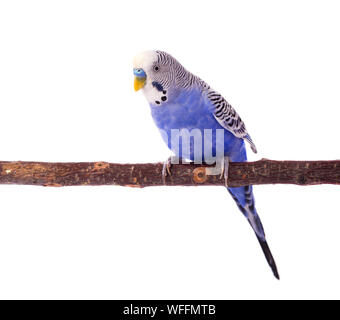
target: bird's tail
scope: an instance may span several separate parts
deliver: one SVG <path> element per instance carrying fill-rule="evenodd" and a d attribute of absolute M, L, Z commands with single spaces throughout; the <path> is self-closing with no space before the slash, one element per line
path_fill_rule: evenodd
<path fill-rule="evenodd" d="M 244 186 L 246 187 L 228 188 L 229 192 L 235 201 L 240 210 L 244 215 L 247 219 L 253 229 L 260 244 L 267 261 L 272 270 L 274 275 L 278 280 L 280 277 L 276 265 L 275 261 L 271 253 L 270 249 L 266 240 L 264 230 L 260 219 L 256 211 L 254 198 L 252 190 L 252 186 Z"/>
<path fill-rule="evenodd" d="M 280 278 L 276 265 L 275 261 L 273 257 L 267 242 L 266 239 L 263 239 L 261 238 L 256 234 L 258 240 L 265 256 L 268 263 L 271 268 L 273 273 L 275 277 L 279 280 Z"/>

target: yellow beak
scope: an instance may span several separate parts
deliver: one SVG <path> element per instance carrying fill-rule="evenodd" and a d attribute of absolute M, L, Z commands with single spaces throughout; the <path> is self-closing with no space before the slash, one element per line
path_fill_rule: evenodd
<path fill-rule="evenodd" d="M 134 79 L 134 90 L 137 91 L 142 88 L 144 87 L 146 79 L 145 77 L 139 77 L 135 76 Z"/>

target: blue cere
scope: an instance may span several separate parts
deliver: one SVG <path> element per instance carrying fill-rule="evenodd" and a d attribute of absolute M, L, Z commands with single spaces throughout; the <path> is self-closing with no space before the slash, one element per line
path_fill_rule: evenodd
<path fill-rule="evenodd" d="M 146 74 L 144 70 L 140 68 L 137 68 L 133 70 L 134 75 L 137 77 L 142 78 L 146 78 Z"/>

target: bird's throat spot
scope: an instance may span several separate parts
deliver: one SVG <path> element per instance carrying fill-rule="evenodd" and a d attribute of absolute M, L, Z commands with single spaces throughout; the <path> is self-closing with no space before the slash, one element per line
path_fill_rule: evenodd
<path fill-rule="evenodd" d="M 155 100 L 155 104 L 159 105 L 166 101 L 167 101 L 167 96 L 163 95 L 165 96 L 161 96 L 160 99 L 161 100 Z"/>

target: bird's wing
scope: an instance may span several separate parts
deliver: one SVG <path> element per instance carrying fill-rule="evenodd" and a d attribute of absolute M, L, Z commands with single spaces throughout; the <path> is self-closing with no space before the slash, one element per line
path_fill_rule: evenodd
<path fill-rule="evenodd" d="M 221 126 L 232 133 L 237 137 L 246 140 L 250 145 L 254 153 L 258 153 L 256 147 L 247 131 L 244 123 L 240 117 L 231 105 L 218 93 L 210 89 L 207 93 L 207 97 L 210 101 L 214 107 L 213 110 L 214 116 Z"/>

